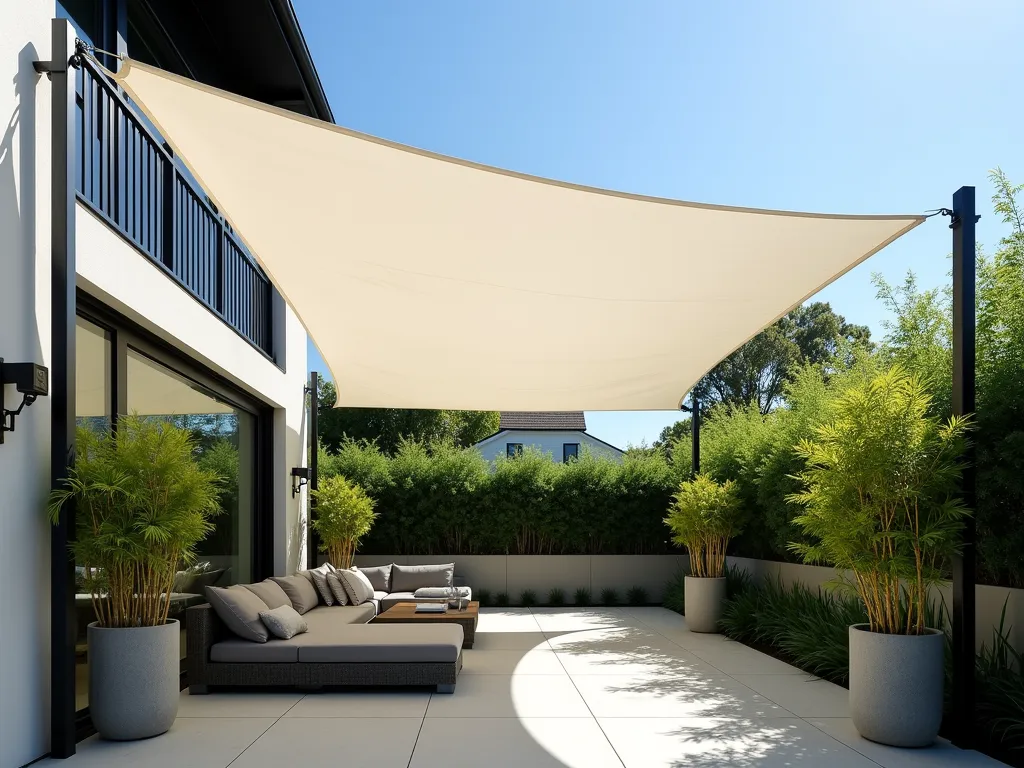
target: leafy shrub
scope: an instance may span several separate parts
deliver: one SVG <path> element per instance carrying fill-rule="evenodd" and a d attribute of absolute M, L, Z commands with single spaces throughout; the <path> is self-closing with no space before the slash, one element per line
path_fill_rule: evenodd
<path fill-rule="evenodd" d="M 520 605 L 527 607 L 535 606 L 537 603 L 537 598 L 536 593 L 532 590 L 527 589 L 522 592 L 520 596 Z"/>
<path fill-rule="evenodd" d="M 505 607 L 509 605 L 509 597 L 508 593 L 503 591 L 498 593 L 495 598 L 495 605 L 501 607 Z"/>
<path fill-rule="evenodd" d="M 733 482 L 728 480 L 720 484 L 705 474 L 698 474 L 694 479 L 681 483 L 665 521 L 672 531 L 675 543 L 685 546 L 689 554 L 691 570 L 694 576 L 712 578 L 721 577 L 724 569 L 726 548 L 730 539 L 739 532 L 741 507 Z"/>
<path fill-rule="evenodd" d="M 740 590 L 726 600 L 720 627 L 726 636 L 742 642 L 773 647 L 796 666 L 820 677 L 844 685 L 848 683 L 848 627 L 852 624 L 866 622 L 866 612 L 858 600 L 836 594 L 813 591 L 802 585 L 786 588 L 777 580 L 766 579 L 760 586 Z"/>
<path fill-rule="evenodd" d="M 619 596 L 617 591 L 613 588 L 606 588 L 601 591 L 600 602 L 602 605 L 609 606 L 613 606 L 619 604 Z"/>
<path fill-rule="evenodd" d="M 639 554 L 670 552 L 662 521 L 677 482 L 675 471 L 663 455 L 627 455 L 621 463 L 584 452 L 577 461 L 554 464 L 547 455 L 531 449 L 512 459 L 501 457 L 491 466 L 476 450 L 403 441 L 392 456 L 384 455 L 373 443 L 344 441 L 335 454 L 320 450 L 320 480 L 339 475 L 363 488 L 375 503 L 379 517 L 359 549 L 368 554 Z"/>
<path fill-rule="evenodd" d="M 222 511 L 218 502 L 221 478 L 201 466 L 195 458 L 197 444 L 191 432 L 168 422 L 132 414 L 120 417 L 116 432 L 98 434 L 85 427 L 77 429 L 77 457 L 64 484 L 50 493 L 48 513 L 51 523 L 58 524 L 63 506 L 69 502 L 77 504 L 75 541 L 70 545 L 73 558 L 85 566 L 83 580 L 101 627 L 158 627 L 167 621 L 169 602 L 161 596 L 170 592 L 177 567 L 194 565 L 196 548 L 214 529 L 213 517 Z"/>
<path fill-rule="evenodd" d="M 360 539 L 368 533 L 377 516 L 374 510 L 374 503 L 357 484 L 348 481 L 345 477 L 339 475 L 326 478 L 317 490 L 312 492 L 317 507 L 311 522 L 313 529 L 319 534 L 321 551 L 327 552 L 331 563 L 342 569 L 349 569 Z"/>
<path fill-rule="evenodd" d="M 929 590 L 942 579 L 942 567 L 956 551 L 967 510 L 957 495 L 968 419 L 954 416 L 945 421 L 930 415 L 931 399 L 921 378 L 897 366 L 835 394 L 833 418 L 796 449 L 808 464 L 801 477 L 806 489 L 790 497 L 807 510 L 794 521 L 817 541 L 792 545 L 807 563 L 835 565 L 840 573 L 852 570 L 854 588 L 865 605 L 872 631 L 894 634 L 921 634 L 926 630 L 925 607 Z"/>
<path fill-rule="evenodd" d="M 1008 639 L 1009 628 L 1005 627 L 1006 604 L 1004 604 L 998 628 L 994 628 L 991 642 L 983 644 L 978 654 L 976 671 L 977 687 L 977 714 L 981 732 L 987 739 L 1005 750 L 1019 750 L 1024 748 L 1024 654 L 1013 648 Z"/>
<path fill-rule="evenodd" d="M 648 597 L 647 590 L 641 586 L 634 586 L 629 589 L 627 593 L 626 604 L 633 606 L 642 606 L 648 604 Z"/>
<path fill-rule="evenodd" d="M 685 604 L 684 598 L 685 576 L 685 572 L 680 568 L 664 588 L 662 603 L 664 607 L 680 614 L 684 614 Z"/>
<path fill-rule="evenodd" d="M 486 589 L 476 590 L 475 595 L 474 595 L 481 606 L 490 606 L 492 597 L 490 590 Z"/>
<path fill-rule="evenodd" d="M 561 606 L 565 604 L 565 592 L 560 588 L 556 587 L 551 589 L 548 594 L 548 604 L 552 606 Z"/>
<path fill-rule="evenodd" d="M 574 594 L 574 604 L 577 606 L 587 606 L 591 605 L 591 591 L 587 588 L 578 588 Z"/>

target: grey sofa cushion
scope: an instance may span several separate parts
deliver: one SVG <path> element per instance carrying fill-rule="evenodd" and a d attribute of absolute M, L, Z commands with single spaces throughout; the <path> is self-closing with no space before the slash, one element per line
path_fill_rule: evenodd
<path fill-rule="evenodd" d="M 244 640 L 264 644 L 268 639 L 268 631 L 260 618 L 260 613 L 268 610 L 268 606 L 255 594 L 241 584 L 226 588 L 222 588 L 210 586 L 206 587 L 207 598 L 220 619 L 232 633 Z"/>
<path fill-rule="evenodd" d="M 310 578 L 316 589 L 320 598 L 320 603 L 330 606 L 334 604 L 335 599 L 328 583 L 327 576 L 337 570 L 329 563 L 325 563 L 315 569 L 299 572 Z"/>
<path fill-rule="evenodd" d="M 383 591 L 374 591 L 374 597 L 368 602 L 374 606 L 375 611 L 375 615 L 379 615 L 384 610 L 382 606 L 382 601 L 387 597 L 388 593 Z"/>
<path fill-rule="evenodd" d="M 422 587 L 445 587 L 453 585 L 454 571 L 454 563 L 447 564 L 423 565 L 407 565 L 393 564 L 392 568 L 391 587 L 391 592 L 412 592 Z"/>
<path fill-rule="evenodd" d="M 292 639 L 298 643 L 298 658 L 300 662 L 369 663 L 456 662 L 459 656 L 464 636 L 462 627 L 457 624 L 371 624 L 367 625 L 352 625 L 335 630 L 330 636 L 318 636 L 313 631 Z"/>
<path fill-rule="evenodd" d="M 348 605 L 350 601 L 348 596 L 337 570 L 326 575 L 326 580 L 329 588 L 334 598 L 334 604 L 342 606 Z"/>
<path fill-rule="evenodd" d="M 311 579 L 299 574 L 291 576 L 281 577 L 271 577 L 283 590 L 289 598 L 293 607 L 301 615 L 316 607 L 320 601 L 316 590 L 312 583 Z"/>
<path fill-rule="evenodd" d="M 357 605 L 364 603 L 372 599 L 374 591 L 373 587 L 366 576 L 361 573 L 357 568 L 353 567 L 352 569 L 336 571 L 352 604 Z"/>
<path fill-rule="evenodd" d="M 371 567 L 359 567 L 360 572 L 366 575 L 375 591 L 389 592 L 391 579 L 392 568 L 391 564 Z"/>
<path fill-rule="evenodd" d="M 265 643 L 259 644 L 235 638 L 224 640 L 214 644 L 210 650 L 210 658 L 212 662 L 240 663 L 296 663 L 298 659 L 298 649 L 297 638 L 307 636 L 303 634 L 289 640 L 271 638 Z"/>
<path fill-rule="evenodd" d="M 330 633 L 338 628 L 355 624 L 364 624 L 370 621 L 375 614 L 372 604 L 367 603 L 357 606 L 321 606 L 304 615 L 309 627 L 309 631 L 315 633 L 325 632 Z"/>
<path fill-rule="evenodd" d="M 263 601 L 272 610 L 284 606 L 293 607 L 291 601 L 288 596 L 280 586 L 270 578 L 258 583 L 243 585 Z"/>
<path fill-rule="evenodd" d="M 379 611 L 384 612 L 400 602 L 416 602 L 413 592 L 395 592 L 389 594 L 380 601 L 380 606 Z"/>
<path fill-rule="evenodd" d="M 259 614 L 260 618 L 270 633 L 274 637 L 287 640 L 308 630 L 308 625 L 305 619 L 288 604 Z"/>

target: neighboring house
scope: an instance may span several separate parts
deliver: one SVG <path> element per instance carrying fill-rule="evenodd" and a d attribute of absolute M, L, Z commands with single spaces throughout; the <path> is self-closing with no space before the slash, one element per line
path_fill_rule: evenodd
<path fill-rule="evenodd" d="M 331 112 L 289 1 L 62 0 L 64 5 L 37 1 L 4 3 L 0 12 L 0 318 L 0 355 L 6 364 L 32 362 L 49 368 L 49 394 L 24 409 L 0 446 L 0 615 L 4 629 L 0 652 L 0 766 L 22 766 L 49 752 L 66 757 L 88 730 L 85 622 L 91 621 L 89 603 L 76 593 L 74 565 L 67 562 L 67 526 L 51 528 L 45 518 L 47 492 L 65 475 L 77 425 L 104 429 L 126 412 L 173 418 L 204 434 L 204 445 L 229 453 L 237 469 L 224 497 L 232 501 L 199 553 L 219 584 L 247 582 L 294 570 L 305 558 L 305 491 L 292 494 L 290 468 L 306 466 L 308 436 L 305 400 L 307 336 L 297 317 L 244 247 L 245 232 L 236 232 L 150 126 L 117 91 L 88 68 L 65 70 L 73 49 L 65 29 L 54 29 L 52 16 L 68 19 L 75 35 L 94 45 L 254 99 L 331 122 Z M 10 384 L 3 391 L 5 409 L 17 409 L 23 396 Z M 253 179 L 258 180 L 262 157 L 252 157 Z M 116 67 L 116 59 L 97 53 L 107 68 Z"/>
<path fill-rule="evenodd" d="M 584 412 L 501 412 L 498 432 L 474 445 L 488 461 L 493 461 L 500 456 L 514 456 L 529 447 L 533 447 L 551 456 L 552 460 L 559 462 L 569 461 L 588 451 L 594 456 L 621 459 L 623 451 L 587 433 Z"/>

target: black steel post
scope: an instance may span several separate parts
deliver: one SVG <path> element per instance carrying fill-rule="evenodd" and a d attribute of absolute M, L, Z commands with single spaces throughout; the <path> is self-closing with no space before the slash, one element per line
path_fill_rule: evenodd
<path fill-rule="evenodd" d="M 952 229 L 953 233 L 953 361 L 952 410 L 955 415 L 969 415 L 975 412 L 975 350 L 976 314 L 975 297 L 976 284 L 975 203 L 975 187 L 960 187 L 953 197 Z M 966 522 L 962 535 L 962 551 L 953 561 L 952 619 L 953 623 L 953 668 L 952 713 L 956 744 L 969 747 L 974 741 L 975 704 L 975 627 L 976 531 L 973 513 Z M 969 443 L 965 457 L 966 467 L 963 475 L 962 494 L 965 505 L 974 513 L 975 508 L 975 485 L 974 450 Z"/>
<path fill-rule="evenodd" d="M 692 406 L 691 410 L 692 420 L 691 426 L 692 436 L 692 473 L 695 478 L 700 473 L 700 437 L 699 433 L 700 427 L 700 406 L 699 401 L 695 395 L 692 398 Z"/>
<path fill-rule="evenodd" d="M 51 379 L 50 403 L 51 411 L 51 488 L 63 487 L 74 459 L 76 419 L 76 351 L 75 172 L 75 75 L 70 63 L 75 54 L 75 33 L 66 19 L 53 19 L 51 30 L 51 59 L 49 71 L 51 86 Z M 74 539 L 75 515 L 73 504 L 64 506 L 59 523 L 51 528 L 51 756 L 62 758 L 74 755 L 76 746 L 75 711 L 75 643 L 76 639 L 74 563 L 69 555 L 69 543 Z"/>
<path fill-rule="evenodd" d="M 318 488 L 318 448 L 319 444 L 318 427 L 318 415 L 319 401 L 318 397 L 319 377 L 318 372 L 310 372 L 310 407 L 309 428 L 311 437 L 310 442 L 308 465 L 310 469 L 310 476 L 308 482 L 308 494 L 309 500 L 307 518 L 307 568 L 316 568 L 317 553 L 319 549 L 319 538 L 311 525 L 316 503 L 315 492 Z"/>

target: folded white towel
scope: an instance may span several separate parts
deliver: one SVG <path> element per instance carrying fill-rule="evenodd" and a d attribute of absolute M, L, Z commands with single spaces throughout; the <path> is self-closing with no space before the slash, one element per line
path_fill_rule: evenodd
<path fill-rule="evenodd" d="M 445 587 L 421 587 L 414 592 L 414 598 L 435 599 L 442 599 L 452 597 L 451 588 Z M 457 592 L 460 597 L 467 598 L 471 593 L 470 588 L 466 587 L 456 587 Z"/>

